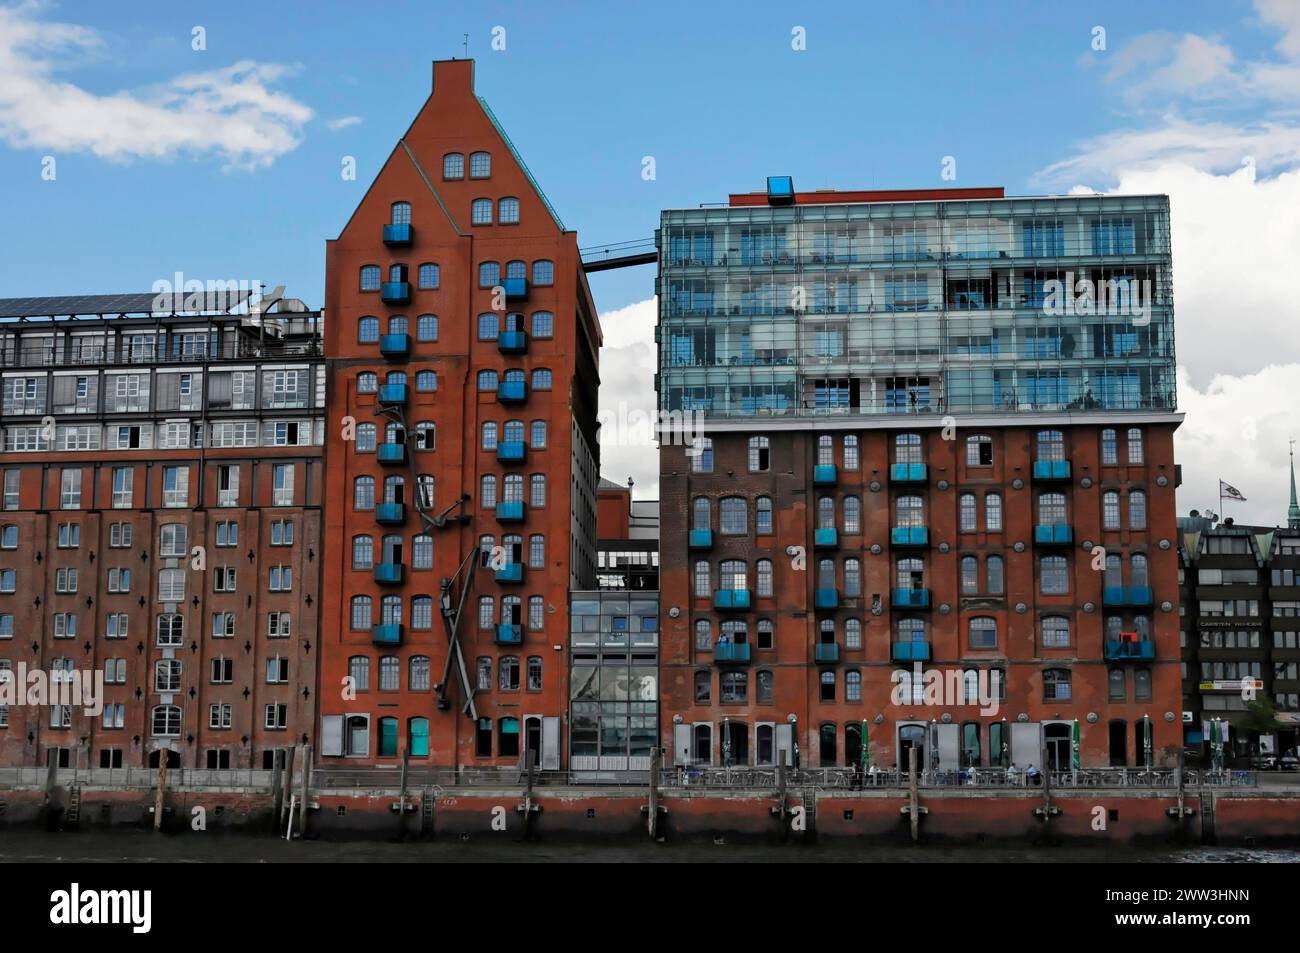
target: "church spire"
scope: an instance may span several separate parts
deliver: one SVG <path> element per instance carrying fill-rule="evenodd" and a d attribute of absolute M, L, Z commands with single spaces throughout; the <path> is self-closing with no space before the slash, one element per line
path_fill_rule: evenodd
<path fill-rule="evenodd" d="M 1294 447 L 1295 441 L 1293 438 L 1290 442 L 1290 504 L 1288 510 L 1288 528 L 1293 529 L 1300 529 L 1300 504 L 1297 500 L 1297 489 L 1294 462 Z"/>

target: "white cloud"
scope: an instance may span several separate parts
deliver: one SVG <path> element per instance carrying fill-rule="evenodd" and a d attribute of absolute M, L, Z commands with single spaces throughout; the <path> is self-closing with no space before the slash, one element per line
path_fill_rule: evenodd
<path fill-rule="evenodd" d="M 37 19 L 32 3 L 0 9 L 0 138 L 17 147 L 66 152 L 86 152 L 112 160 L 171 158 L 180 153 L 217 154 L 229 169 L 250 169 L 269 165 L 301 143 L 301 128 L 313 117 L 312 109 L 290 96 L 269 87 L 292 72 L 290 67 L 245 60 L 216 70 L 184 74 L 147 89 L 100 95 L 55 77 L 59 65 L 103 46 L 102 37 L 84 26 Z"/>
<path fill-rule="evenodd" d="M 325 124 L 330 131 L 339 131 L 346 128 L 360 124 L 362 122 L 362 118 L 358 116 L 347 116 L 329 120 Z"/>
<path fill-rule="evenodd" d="M 600 315 L 604 343 L 601 349 L 599 406 L 602 414 L 608 418 L 601 429 L 601 475 L 622 484 L 630 475 L 635 481 L 634 496 L 639 499 L 657 499 L 659 479 L 657 444 L 644 440 L 648 428 L 641 426 L 622 426 L 630 418 L 633 423 L 655 413 L 657 406 L 653 380 L 657 367 L 657 353 L 653 332 L 657 319 L 657 298 L 652 298 Z"/>

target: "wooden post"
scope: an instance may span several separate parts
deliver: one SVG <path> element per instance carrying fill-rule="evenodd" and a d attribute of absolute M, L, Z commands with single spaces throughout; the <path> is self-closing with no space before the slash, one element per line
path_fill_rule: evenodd
<path fill-rule="evenodd" d="M 914 745 L 909 748 L 908 754 L 909 768 L 909 808 L 911 837 L 914 842 L 919 842 L 919 824 L 920 810 L 919 799 L 918 748 Z"/>
<path fill-rule="evenodd" d="M 164 798 L 167 773 L 167 768 L 169 749 L 158 748 L 159 759 L 158 780 L 155 802 L 154 831 L 161 831 L 164 809 Z"/>
<path fill-rule="evenodd" d="M 662 749 L 657 747 L 652 749 L 650 763 L 648 803 L 648 832 L 651 839 L 657 839 L 658 797 L 658 782 L 662 753 Z"/>
<path fill-rule="evenodd" d="M 398 833 L 399 839 L 405 835 L 406 821 L 406 809 L 409 763 L 409 747 L 403 747 L 402 758 L 400 769 L 400 778 L 398 812 L 399 816 Z"/>
<path fill-rule="evenodd" d="M 282 800 L 283 807 L 279 822 L 283 827 L 285 820 L 285 814 L 293 810 L 293 805 L 289 803 L 293 792 L 294 765 L 296 748 L 290 747 L 285 750 L 286 762 L 284 776 L 284 788 Z"/>
<path fill-rule="evenodd" d="M 283 755 L 282 751 L 276 751 L 273 760 L 273 771 L 271 783 L 271 790 L 273 801 L 272 807 L 273 821 L 277 826 L 277 833 L 279 820 L 283 815 L 283 791 L 282 787 Z"/>
<path fill-rule="evenodd" d="M 299 800 L 299 838 L 305 838 L 308 809 L 308 800 L 311 763 L 310 761 L 311 746 L 304 743 L 301 773 L 301 796 Z"/>

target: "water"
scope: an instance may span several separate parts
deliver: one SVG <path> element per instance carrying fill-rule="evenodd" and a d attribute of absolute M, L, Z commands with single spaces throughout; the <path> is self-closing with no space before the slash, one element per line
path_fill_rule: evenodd
<path fill-rule="evenodd" d="M 876 862 L 935 863 L 1300 863 L 1300 850 L 1273 850 L 1214 848 L 1006 847 L 864 846 L 848 842 L 780 846 L 697 843 L 657 844 L 579 844 L 523 843 L 478 837 L 467 842 L 445 840 L 436 842 L 330 841 L 287 842 L 269 837 L 193 833 L 177 836 L 122 831 L 67 834 L 7 831 L 0 839 L 0 863 L 206 862 L 405 863 L 581 863 L 588 862 L 647 863 L 661 862 L 792 863 Z"/>

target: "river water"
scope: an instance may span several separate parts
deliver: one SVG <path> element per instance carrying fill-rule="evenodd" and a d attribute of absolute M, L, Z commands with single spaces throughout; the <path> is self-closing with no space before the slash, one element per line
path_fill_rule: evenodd
<path fill-rule="evenodd" d="M 1165 848 L 861 846 L 848 842 L 779 846 L 697 843 L 653 844 L 581 844 L 521 843 L 480 837 L 467 842 L 304 841 L 294 842 L 245 835 L 188 833 L 179 837 L 122 831 L 61 834 L 9 831 L 0 836 L 0 863 L 205 862 L 408 863 L 582 863 L 586 862 L 643 863 L 665 862 L 790 863 L 882 862 L 929 863 L 1300 863 L 1300 850 L 1233 849 L 1205 847 Z"/>

